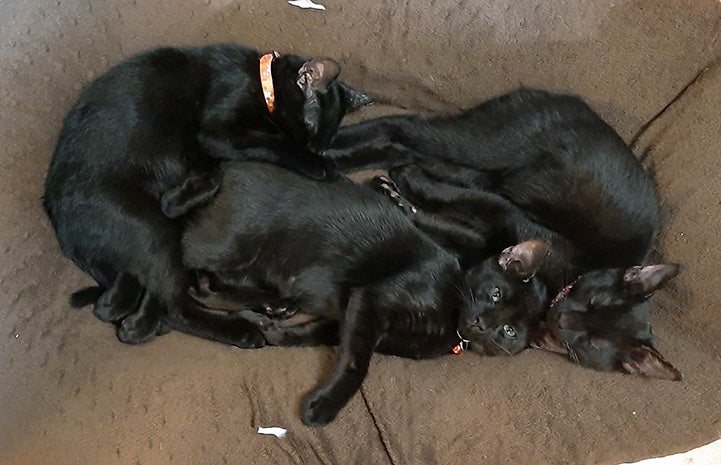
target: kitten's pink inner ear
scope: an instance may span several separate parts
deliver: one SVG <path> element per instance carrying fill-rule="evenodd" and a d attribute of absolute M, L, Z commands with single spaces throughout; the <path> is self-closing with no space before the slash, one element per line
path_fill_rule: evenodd
<path fill-rule="evenodd" d="M 638 346 L 630 348 L 625 360 L 621 363 L 623 367 L 628 373 L 666 380 L 679 381 L 683 378 L 682 373 L 668 362 L 655 350 L 646 346 Z"/>
<path fill-rule="evenodd" d="M 336 79 L 340 72 L 340 65 L 332 59 L 323 57 L 310 60 L 304 63 L 298 72 L 299 78 L 299 83 L 303 81 L 309 86 L 316 90 L 321 87 Z"/>
<path fill-rule="evenodd" d="M 507 248 L 501 252 L 498 262 L 503 269 L 513 271 L 521 275 L 526 276 L 534 274 L 548 254 L 550 250 L 550 242 L 540 239 L 535 239 L 522 242 L 514 246 Z"/>
<path fill-rule="evenodd" d="M 549 329 L 545 327 L 539 327 L 535 329 L 531 339 L 530 346 L 535 349 L 543 350 L 561 354 L 567 354 L 568 351 L 552 333 Z"/>
<path fill-rule="evenodd" d="M 658 264 L 660 265 L 636 266 L 627 269 L 624 275 L 624 282 L 631 286 L 633 292 L 648 294 L 653 293 L 671 279 L 679 274 L 680 270 L 680 266 L 676 264 Z"/>

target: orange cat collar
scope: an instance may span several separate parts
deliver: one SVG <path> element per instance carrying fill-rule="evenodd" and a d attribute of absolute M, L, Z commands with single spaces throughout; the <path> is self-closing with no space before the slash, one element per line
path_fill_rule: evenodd
<path fill-rule="evenodd" d="M 274 59 L 275 58 L 279 57 L 278 52 L 273 52 L 263 55 L 260 59 L 260 75 L 261 85 L 266 105 L 270 114 L 273 113 L 275 106 L 275 99 L 271 65 Z"/>

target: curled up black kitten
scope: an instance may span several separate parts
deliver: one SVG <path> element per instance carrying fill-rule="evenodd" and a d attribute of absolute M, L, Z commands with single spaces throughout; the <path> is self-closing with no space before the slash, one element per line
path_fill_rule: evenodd
<path fill-rule="evenodd" d="M 317 155 L 332 139 L 344 114 L 371 100 L 338 80 L 339 64 L 328 58 L 305 59 L 294 55 L 263 54 L 238 45 L 227 44 L 193 48 L 162 48 L 140 53 L 110 69 L 87 86 L 65 118 L 45 182 L 44 207 L 52 223 L 62 251 L 105 290 L 94 307 L 97 317 L 118 324 L 117 335 L 122 342 L 135 343 L 146 341 L 166 330 L 161 317 L 166 314 L 192 319 L 191 309 L 181 307 L 189 279 L 181 261 L 180 238 L 187 212 L 213 198 L 220 186 L 219 162 L 224 159 L 252 159 L 282 165 L 315 179 L 333 179 L 337 174 L 332 165 Z M 261 66 L 263 57 L 268 61 L 273 100 L 271 108 L 264 88 Z M 77 305 L 98 295 L 86 292 L 73 299 Z M 247 340 L 249 347 L 261 343 L 260 337 Z M 193 327 L 199 335 L 207 334 L 201 326 Z M 172 189 L 173 195 L 162 195 Z"/>

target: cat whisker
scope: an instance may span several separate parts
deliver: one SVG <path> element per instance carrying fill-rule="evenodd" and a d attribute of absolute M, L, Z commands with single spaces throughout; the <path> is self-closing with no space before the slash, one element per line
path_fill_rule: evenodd
<path fill-rule="evenodd" d="M 491 341 L 496 347 L 504 352 L 508 355 L 512 355 L 512 353 L 508 350 L 504 348 L 494 341 Z"/>
<path fill-rule="evenodd" d="M 577 353 L 573 350 L 568 342 L 564 342 L 562 345 L 566 348 L 569 358 L 573 363 L 580 365 L 579 359 Z"/>

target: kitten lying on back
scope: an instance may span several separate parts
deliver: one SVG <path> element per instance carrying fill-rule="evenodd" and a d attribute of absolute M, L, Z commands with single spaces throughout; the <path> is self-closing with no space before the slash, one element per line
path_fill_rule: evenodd
<path fill-rule="evenodd" d="M 259 324 L 256 330 L 274 344 L 307 345 L 340 340 L 340 350 L 333 373 L 304 400 L 301 416 L 306 425 L 320 425 L 330 422 L 359 388 L 366 375 L 373 351 L 415 358 L 434 357 L 449 353 L 459 341 L 458 322 L 466 320 L 471 309 L 470 292 L 456 257 L 436 244 L 416 228 L 404 214 L 372 190 L 343 179 L 330 183 L 319 183 L 273 165 L 254 163 L 226 163 L 223 168 L 223 188 L 207 206 L 192 213 L 182 240 L 185 266 L 209 275 L 217 291 L 216 300 L 227 301 L 242 309 L 261 309 L 271 301 L 277 308 L 300 309 L 306 313 L 326 318 L 283 331 L 273 325 Z M 198 322 L 174 321 L 170 324 L 181 331 Z M 247 317 L 248 311 L 222 316 L 230 321 Z M 241 344 L 247 339 L 247 335 L 238 333 Z M 338 324 L 327 319 L 342 321 L 338 338 Z M 218 339 L 228 342 L 225 333 Z"/>

